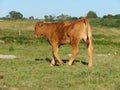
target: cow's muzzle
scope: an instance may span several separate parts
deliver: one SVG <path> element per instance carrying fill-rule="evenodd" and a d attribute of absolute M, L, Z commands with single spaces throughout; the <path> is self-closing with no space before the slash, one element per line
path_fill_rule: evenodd
<path fill-rule="evenodd" d="M 33 36 L 33 37 L 37 38 L 38 37 L 35 33 Z"/>

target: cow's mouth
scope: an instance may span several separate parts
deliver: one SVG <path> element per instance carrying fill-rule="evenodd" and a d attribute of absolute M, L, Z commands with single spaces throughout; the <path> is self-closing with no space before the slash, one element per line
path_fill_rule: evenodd
<path fill-rule="evenodd" d="M 33 36 L 36 38 L 39 37 L 41 38 L 45 36 L 41 34 L 39 35 L 34 34 Z"/>
<path fill-rule="evenodd" d="M 32 36 L 37 38 L 39 36 L 35 34 Z"/>

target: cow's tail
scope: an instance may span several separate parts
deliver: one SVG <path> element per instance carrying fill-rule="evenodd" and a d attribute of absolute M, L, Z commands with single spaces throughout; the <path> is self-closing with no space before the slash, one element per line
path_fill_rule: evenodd
<path fill-rule="evenodd" d="M 90 24 L 88 19 L 87 18 L 84 20 L 85 26 L 86 24 L 86 29 L 87 33 L 85 34 L 87 34 L 87 38 L 86 42 L 88 50 L 89 59 L 88 64 L 88 66 L 92 66 L 92 62 L 93 54 L 94 51 L 92 50 L 94 49 L 92 43 L 92 34 Z"/>
<path fill-rule="evenodd" d="M 90 24 L 88 19 L 87 18 L 83 18 L 85 24 L 87 37 L 87 41 L 88 43 L 92 43 L 92 34 Z"/>
<path fill-rule="evenodd" d="M 91 39 L 91 44 L 92 42 L 92 33 L 89 21 L 88 19 L 87 23 L 88 25 L 87 26 L 88 38 Z"/>

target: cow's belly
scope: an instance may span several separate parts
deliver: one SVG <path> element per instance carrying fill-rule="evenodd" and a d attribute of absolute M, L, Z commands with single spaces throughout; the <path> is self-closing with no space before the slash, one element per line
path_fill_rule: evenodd
<path fill-rule="evenodd" d="M 64 37 L 61 41 L 62 44 L 65 44 L 70 43 L 70 38 L 68 37 Z"/>

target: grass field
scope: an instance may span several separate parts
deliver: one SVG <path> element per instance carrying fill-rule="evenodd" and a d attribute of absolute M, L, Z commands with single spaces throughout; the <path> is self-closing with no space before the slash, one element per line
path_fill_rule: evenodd
<path fill-rule="evenodd" d="M 93 67 L 89 68 L 87 65 L 88 60 L 87 55 L 87 50 L 85 44 L 82 42 L 80 42 L 79 47 L 79 54 L 76 59 L 73 65 L 68 67 L 67 63 L 63 66 L 57 66 L 51 67 L 50 64 L 51 54 L 52 56 L 51 46 L 50 46 L 45 38 L 41 39 L 42 38 L 33 38 L 32 35 L 34 30 L 34 26 L 36 21 L 4 21 L 0 22 L 0 40 L 3 41 L 0 45 L 0 54 L 5 55 L 14 55 L 18 57 L 14 59 L 5 59 L 1 58 L 0 61 L 0 90 L 120 90 L 120 30 L 116 28 L 94 27 L 92 27 L 93 39 L 94 50 Z M 67 45 L 60 46 L 59 53 L 61 57 L 65 62 L 67 62 L 69 58 L 68 54 L 71 54 L 71 47 L 69 44 Z"/>

